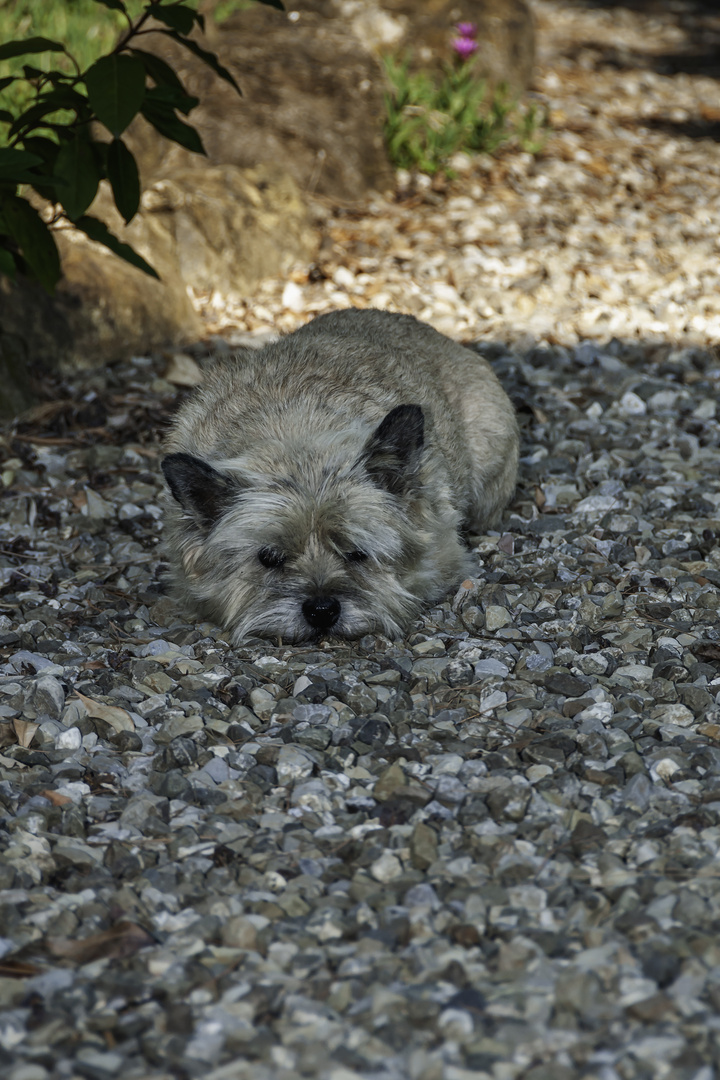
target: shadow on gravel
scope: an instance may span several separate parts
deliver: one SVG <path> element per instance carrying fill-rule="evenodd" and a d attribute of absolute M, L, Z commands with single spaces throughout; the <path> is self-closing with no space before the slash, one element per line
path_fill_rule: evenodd
<path fill-rule="evenodd" d="M 627 0 L 621 3 L 610 0 L 592 0 L 586 2 L 582 2 L 569 5 L 574 7 L 624 9 L 639 12 L 666 20 L 671 18 L 687 37 L 685 47 L 673 52 L 655 53 L 635 50 L 623 47 L 607 46 L 593 42 L 579 43 L 565 54 L 572 58 L 589 52 L 598 56 L 596 64 L 598 68 L 611 66 L 621 70 L 638 69 L 652 70 L 661 75 L 670 76 L 681 73 L 720 79 L 720 3 L 715 0 L 691 0 L 678 6 L 676 10 L 663 0 Z"/>
<path fill-rule="evenodd" d="M 192 622 L 158 587 L 162 530 L 160 436 L 178 396 L 164 377 L 166 357 L 143 358 L 46 386 L 46 402 L 0 435 L 0 624 L 0 1074 L 8 1080 L 167 1080 L 280 1080 L 290 1078 L 581 1080 L 613 1051 L 603 1078 L 711 1080 L 702 1063 L 720 1056 L 716 1022 L 720 993 L 720 452 L 718 351 L 688 345 L 612 340 L 565 347 L 476 342 L 515 401 L 523 433 L 521 482 L 499 530 L 479 539 L 476 574 L 394 643 L 377 636 L 292 647 L 255 640 L 233 648 L 211 624 Z"/>
<path fill-rule="evenodd" d="M 643 118 L 638 121 L 638 126 L 662 132 L 673 137 L 684 137 L 697 140 L 708 139 L 720 143 L 720 115 L 717 120 L 692 119 L 684 122 L 675 122 L 665 119 L 649 119 Z"/>

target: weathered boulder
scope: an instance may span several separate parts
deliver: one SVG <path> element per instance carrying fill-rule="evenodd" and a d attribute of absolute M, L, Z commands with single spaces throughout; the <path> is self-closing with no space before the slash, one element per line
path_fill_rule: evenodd
<path fill-rule="evenodd" d="M 70 332 L 66 319 L 51 297 L 36 282 L 22 281 L 15 284 L 0 274 L 0 418 L 13 417 L 34 403 L 34 378 L 40 377 L 44 368 L 57 361 Z"/>
<path fill-rule="evenodd" d="M 64 275 L 57 287 L 56 305 L 66 321 L 68 333 L 52 360 L 64 369 L 91 366 L 168 345 L 178 345 L 198 339 L 202 334 L 202 322 L 192 306 L 179 273 L 172 267 L 171 246 L 158 230 L 158 243 L 148 258 L 162 276 L 160 281 L 152 278 L 78 232 L 60 233 L 58 239 Z"/>
<path fill-rule="evenodd" d="M 175 287 L 176 278 L 184 295 L 188 285 L 200 290 L 216 289 L 224 293 L 248 294 L 262 278 L 284 273 L 294 261 L 312 258 L 320 239 L 310 225 L 307 209 L 293 179 L 278 165 L 262 165 L 247 170 L 231 165 L 209 166 L 206 162 L 204 168 L 178 167 L 167 177 L 155 180 L 142 194 L 141 210 L 128 226 L 124 225 L 107 190 L 103 191 L 91 209 L 120 239 L 128 243 L 155 267 L 162 279 Z"/>
<path fill-rule="evenodd" d="M 504 83 L 517 94 L 527 90 L 531 81 L 535 56 L 534 18 L 526 0 L 296 0 L 303 18 L 306 11 L 343 22 L 368 50 L 378 53 L 397 52 L 411 54 L 415 66 L 436 67 L 453 58 L 452 40 L 456 35 L 453 28 L 460 22 L 471 23 L 477 27 L 477 52 L 473 55 L 477 72 L 493 86 Z"/>
<path fill-rule="evenodd" d="M 56 233 L 64 273 L 52 300 L 28 281 L 13 285 L 4 278 L 0 290 L 0 376 L 7 375 L 0 410 L 9 416 L 27 406 L 32 400 L 29 370 L 40 365 L 70 369 L 168 345 L 178 345 L 199 338 L 204 327 L 188 296 L 187 286 L 246 295 L 263 277 L 283 273 L 295 260 L 310 259 L 319 243 L 296 185 L 284 170 L 270 165 L 244 171 L 231 165 L 178 170 L 171 179 L 158 180 L 144 191 L 139 214 L 125 227 L 104 184 L 90 211 L 103 220 L 120 239 L 128 243 L 156 269 L 161 280 L 155 280 L 74 229 Z"/>
<path fill-rule="evenodd" d="M 514 93 L 521 93 L 528 89 L 531 82 L 535 58 L 535 37 L 533 15 L 526 0 L 419 0 L 383 0 L 383 5 L 395 15 L 404 14 L 411 20 L 412 37 L 435 58 L 451 55 L 451 41 L 455 36 L 454 27 L 461 22 L 469 22 L 477 26 L 476 40 L 479 46 L 472 60 L 478 73 L 492 86 L 505 83 Z"/>
<path fill-rule="evenodd" d="M 526 89 L 531 79 L 535 53 L 533 17 L 525 0 L 298 0 L 287 13 L 259 5 L 218 24 L 209 16 L 206 22 L 208 43 L 242 88 L 242 98 L 199 59 L 165 36 L 151 34 L 146 43 L 176 69 L 188 91 L 201 99 L 189 118 L 200 133 L 211 164 L 233 164 L 244 168 L 263 163 L 283 164 L 291 173 L 303 192 L 324 195 L 340 202 L 357 202 L 371 189 L 387 190 L 394 183 L 383 142 L 385 76 L 376 54 L 392 50 L 411 52 L 419 66 L 437 66 L 453 58 L 451 43 L 458 20 L 477 25 L 476 69 L 493 85 L 505 83 L 517 93 Z M 178 169 L 205 169 L 205 160 L 160 137 L 141 119 L 131 126 L 129 140 L 145 183 L 160 177 L 173 177 Z M 216 2 L 208 0 L 202 7 L 210 14 Z"/>
<path fill-rule="evenodd" d="M 303 192 L 322 194 L 341 202 L 356 202 L 371 189 L 385 190 L 394 184 L 383 141 L 383 74 L 379 61 L 357 41 L 344 20 L 302 10 L 294 21 L 289 14 L 261 6 L 238 13 L 218 27 L 208 18 L 209 44 L 242 88 L 242 98 L 201 61 L 167 37 L 149 35 L 146 45 L 173 66 L 189 92 L 201 99 L 189 119 L 201 134 L 210 164 L 232 164 L 244 168 L 265 164 L 281 165 L 289 171 Z M 141 119 L 130 126 L 129 142 L 138 159 L 143 180 L 174 176 L 179 168 L 205 169 L 206 161 L 159 136 Z"/>

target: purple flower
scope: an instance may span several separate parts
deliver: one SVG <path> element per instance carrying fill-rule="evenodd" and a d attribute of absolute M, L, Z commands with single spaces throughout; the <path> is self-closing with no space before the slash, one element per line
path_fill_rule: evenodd
<path fill-rule="evenodd" d="M 477 42 L 468 37 L 460 37 L 452 41 L 452 46 L 455 51 L 462 59 L 466 59 L 472 55 L 478 48 Z"/>
<path fill-rule="evenodd" d="M 456 25 L 456 30 L 460 37 L 474 39 L 477 33 L 477 25 L 469 22 L 463 22 Z"/>

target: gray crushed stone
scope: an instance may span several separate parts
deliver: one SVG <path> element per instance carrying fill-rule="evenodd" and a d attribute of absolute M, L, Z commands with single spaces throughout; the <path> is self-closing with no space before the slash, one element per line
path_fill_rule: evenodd
<path fill-rule="evenodd" d="M 521 484 L 501 528 L 479 543 L 477 574 L 396 642 L 370 636 L 359 641 L 290 648 L 256 640 L 232 649 L 216 626 L 192 624 L 163 591 L 158 437 L 174 396 L 152 359 L 77 378 L 56 401 L 5 434 L 0 549 L 0 1071 L 7 1080 L 157 1080 L 161 1078 L 443 1080 L 712 1080 L 720 1051 L 720 477 L 717 355 L 700 350 L 614 342 L 565 348 L 481 345 L 514 398 L 525 430 Z"/>

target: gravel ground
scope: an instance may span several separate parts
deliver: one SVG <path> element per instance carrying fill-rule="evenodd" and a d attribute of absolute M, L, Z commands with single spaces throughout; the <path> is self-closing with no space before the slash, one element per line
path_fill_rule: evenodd
<path fill-rule="evenodd" d="M 720 369 L 712 322 L 696 326 L 692 260 L 715 244 L 712 226 L 675 254 L 687 323 L 681 334 L 631 325 L 651 302 L 626 278 L 610 309 L 626 320 L 623 333 L 579 332 L 588 294 L 569 291 L 551 274 L 546 310 L 555 332 L 536 332 L 511 305 L 488 320 L 437 271 L 438 217 L 455 230 L 451 199 L 473 200 L 471 175 L 449 196 L 431 190 L 349 222 L 344 302 L 372 302 L 355 293 L 353 259 L 372 229 L 386 238 L 370 275 L 395 305 L 478 342 L 516 401 L 524 436 L 521 484 L 501 528 L 478 546 L 478 573 L 396 643 L 379 638 L 292 648 L 254 641 L 233 650 L 215 626 L 191 624 L 164 593 L 158 435 L 175 403 L 183 358 L 145 357 L 48 389 L 48 401 L 5 433 L 0 558 L 0 1068 L 5 1080 L 292 1080 L 299 1076 L 335 1080 L 714 1080 L 720 1056 L 720 457 L 716 406 Z M 588 64 L 583 50 L 563 69 L 561 49 L 628 23 L 644 42 L 672 32 L 671 22 L 647 14 L 568 10 L 543 2 L 542 17 L 559 16 L 540 43 L 570 88 L 563 109 L 580 108 L 573 89 Z M 230 337 L 303 320 L 288 282 L 275 282 L 241 311 L 227 298 L 212 309 Z M 337 267 L 326 280 L 291 281 L 310 311 L 341 302 Z M 587 86 L 618 95 L 628 73 L 608 65 Z M 717 145 L 692 143 L 712 189 Z M 691 95 L 708 79 L 663 75 Z M 657 226 L 650 198 L 635 222 L 640 232 Z M 403 220 L 417 222 L 405 263 L 390 251 L 409 241 Z M 537 212 L 532 187 L 517 181 L 524 212 Z M 480 201 L 502 207 L 501 186 L 488 182 Z M 464 249 L 452 247 L 443 271 L 461 266 Z M 578 241 L 569 239 L 563 258 L 580 258 Z M 511 266 L 513 240 L 496 258 Z M 553 314 L 573 304 L 565 323 Z"/>
<path fill-rule="evenodd" d="M 290 282 L 270 281 L 252 298 L 198 294 L 197 303 L 211 324 L 221 332 L 292 329 L 311 314 L 349 304 L 406 311 L 428 321 L 450 336 L 576 344 L 583 340 L 606 341 L 613 337 L 720 344 L 720 19 L 717 4 L 679 0 L 674 5 L 635 0 L 640 12 L 616 4 L 586 8 L 554 0 L 533 0 L 538 26 L 537 99 L 548 108 L 553 132 L 538 158 L 512 151 L 474 166 L 462 157 L 455 163 L 463 175 L 444 192 L 405 180 L 406 196 L 398 200 L 378 197 L 356 214 L 317 203 L 315 210 L 325 239 L 316 267 L 297 266 Z"/>

